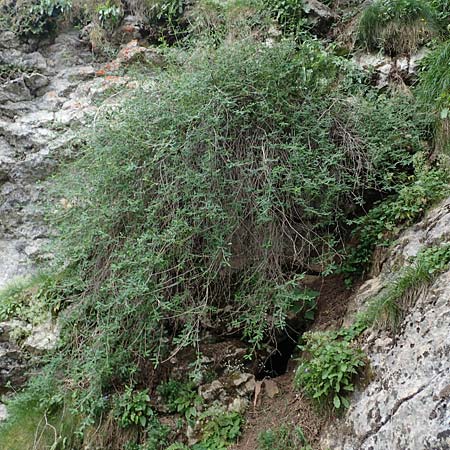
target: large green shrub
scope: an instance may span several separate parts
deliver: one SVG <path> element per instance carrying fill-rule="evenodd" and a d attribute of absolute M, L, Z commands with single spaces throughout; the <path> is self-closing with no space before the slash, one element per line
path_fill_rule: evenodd
<path fill-rule="evenodd" d="M 313 262 L 331 260 L 339 254 L 347 218 L 355 214 L 364 203 L 367 194 L 391 192 L 407 181 L 414 153 L 422 149 L 422 142 L 427 136 L 427 123 L 410 98 L 380 96 L 359 85 L 359 75 L 347 62 L 326 52 L 317 42 L 308 41 L 298 47 L 288 41 L 271 47 L 247 42 L 221 48 L 215 53 L 203 52 L 185 61 L 183 73 L 176 66 L 136 91 L 131 98 L 98 120 L 79 161 L 65 169 L 58 184 L 65 199 L 55 219 L 60 223 L 60 266 L 66 267 L 65 282 L 72 290 L 65 298 L 71 309 L 63 324 L 62 343 L 52 367 L 67 380 L 66 386 L 74 392 L 74 408 L 87 418 L 82 425 L 87 425 L 109 405 L 105 392 L 111 384 L 132 384 L 145 360 L 156 366 L 183 346 L 197 343 L 204 329 L 239 333 L 256 346 L 285 326 L 287 314 L 310 304 L 310 295 L 299 287 L 299 274 Z"/>
<path fill-rule="evenodd" d="M 428 2 L 421 0 L 375 0 L 363 12 L 358 25 L 358 40 L 367 50 L 382 50 L 390 55 L 410 54 L 425 42 L 438 32 L 436 12 Z"/>

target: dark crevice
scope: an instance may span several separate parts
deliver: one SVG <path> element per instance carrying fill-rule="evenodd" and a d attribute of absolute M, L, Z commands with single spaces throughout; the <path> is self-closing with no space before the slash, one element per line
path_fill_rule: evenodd
<path fill-rule="evenodd" d="M 299 338 L 302 332 L 295 330 L 285 330 L 276 343 L 275 349 L 263 360 L 261 365 L 255 376 L 257 380 L 261 380 L 265 378 L 274 378 L 282 375 L 286 373 L 289 361 L 291 358 L 298 344 Z"/>

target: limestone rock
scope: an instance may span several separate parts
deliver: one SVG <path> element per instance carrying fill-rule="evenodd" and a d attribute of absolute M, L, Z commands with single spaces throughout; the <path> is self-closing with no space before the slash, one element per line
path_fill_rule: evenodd
<path fill-rule="evenodd" d="M 29 337 L 24 341 L 23 347 L 28 351 L 35 354 L 41 354 L 47 351 L 51 350 L 55 347 L 59 334 L 59 330 L 57 325 L 51 321 L 46 322 L 33 328 Z"/>
<path fill-rule="evenodd" d="M 339 17 L 331 8 L 317 0 L 305 0 L 303 8 L 305 12 L 308 16 L 313 26 L 316 30 L 316 32 L 326 32 L 328 27 Z"/>
<path fill-rule="evenodd" d="M 412 306 L 396 335 L 376 330 L 366 334 L 364 348 L 369 357 L 373 378 L 366 388 L 355 393 L 351 405 L 344 418 L 335 420 L 322 435 L 321 448 L 335 450 L 397 450 L 450 449 L 450 270 L 439 276 L 428 289 L 417 293 Z M 377 293 L 389 280 L 392 272 L 395 268 L 409 263 L 411 257 L 416 255 L 424 246 L 437 245 L 443 241 L 448 241 L 450 229 L 450 198 L 430 211 L 422 221 L 404 232 L 400 237 L 382 267 L 379 276 L 365 283 L 357 294 L 352 314 L 365 307 L 369 298 Z"/>

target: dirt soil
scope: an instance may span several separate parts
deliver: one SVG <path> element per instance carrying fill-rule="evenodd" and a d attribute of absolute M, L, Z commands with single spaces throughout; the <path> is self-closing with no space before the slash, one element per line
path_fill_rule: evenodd
<path fill-rule="evenodd" d="M 289 364 L 287 372 L 283 375 L 273 379 L 279 392 L 272 398 L 262 389 L 258 397 L 256 405 L 250 408 L 246 416 L 246 424 L 238 443 L 231 447 L 230 450 L 258 450 L 258 437 L 260 433 L 269 429 L 275 429 L 283 425 L 290 425 L 294 427 L 301 427 L 313 448 L 317 449 L 321 429 L 330 417 L 324 412 L 319 413 L 310 400 L 293 387 L 295 371 L 298 364 L 294 357 Z M 341 326 L 347 309 L 348 304 L 358 286 L 350 290 L 344 285 L 343 278 L 338 276 L 315 280 L 308 286 L 319 292 L 316 320 L 311 330 L 337 329 Z"/>

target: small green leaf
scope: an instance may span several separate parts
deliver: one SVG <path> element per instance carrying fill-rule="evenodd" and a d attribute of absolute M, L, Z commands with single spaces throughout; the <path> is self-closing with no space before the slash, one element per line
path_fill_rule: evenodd
<path fill-rule="evenodd" d="M 337 409 L 339 409 L 341 405 L 341 401 L 339 396 L 337 395 L 335 395 L 333 401 L 334 407 Z"/>

